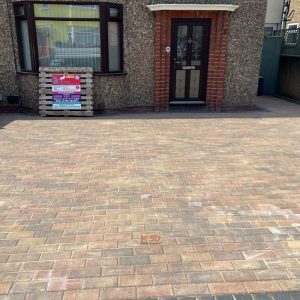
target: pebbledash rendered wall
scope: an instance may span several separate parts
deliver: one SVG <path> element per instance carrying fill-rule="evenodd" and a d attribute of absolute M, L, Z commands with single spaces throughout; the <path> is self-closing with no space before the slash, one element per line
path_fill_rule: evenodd
<path fill-rule="evenodd" d="M 74 2 L 107 2 L 123 4 L 124 16 L 124 69 L 127 74 L 117 75 L 99 75 L 94 77 L 94 94 L 95 106 L 96 110 L 125 109 L 154 109 L 155 80 L 154 65 L 155 57 L 154 53 L 155 39 L 155 13 L 151 13 L 146 4 L 181 3 L 224 4 L 236 4 L 240 7 L 229 15 L 228 47 L 227 51 L 223 103 L 224 107 L 250 107 L 255 104 L 259 71 L 266 4 L 266 0 L 176 0 L 172 1 L 154 0 L 79 0 Z M 29 75 L 18 72 L 19 66 L 14 23 L 14 17 L 12 11 L 12 3 L 20 0 L 0 0 L 0 89 L 4 95 L 21 95 L 23 106 L 34 110 L 38 110 L 38 74 Z M 50 0 L 46 2 L 56 2 Z M 64 2 L 73 2 L 68 0 Z"/>

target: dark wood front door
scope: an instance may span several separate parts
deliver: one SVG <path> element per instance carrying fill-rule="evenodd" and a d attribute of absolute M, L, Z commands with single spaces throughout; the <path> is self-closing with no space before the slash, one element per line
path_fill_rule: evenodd
<path fill-rule="evenodd" d="M 208 67 L 209 40 L 210 30 L 210 20 L 196 20 L 173 20 L 172 23 L 171 70 L 171 77 L 170 104 L 205 104 L 206 98 L 207 71 Z"/>

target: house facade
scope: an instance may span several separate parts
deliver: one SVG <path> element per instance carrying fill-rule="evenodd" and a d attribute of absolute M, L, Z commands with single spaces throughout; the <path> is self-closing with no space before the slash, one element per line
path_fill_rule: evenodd
<path fill-rule="evenodd" d="M 300 28 L 300 0 L 291 0 L 290 7 L 290 11 L 292 15 L 291 19 L 287 22 L 287 29 L 296 29 Z"/>
<path fill-rule="evenodd" d="M 116 110 L 167 111 L 171 107 L 181 105 L 198 105 L 214 111 L 233 109 L 254 109 L 257 89 L 266 7 L 266 0 L 108 0 L 52 1 L 32 0 L 23 1 L 15 0 L 0 1 L 0 89 L 4 96 L 20 96 L 23 107 L 37 112 L 38 106 L 39 82 L 38 77 L 39 67 L 92 67 L 94 71 L 94 102 L 95 110 Z"/>
<path fill-rule="evenodd" d="M 284 5 L 285 0 L 267 0 L 267 9 L 265 23 L 265 33 L 270 34 L 272 34 L 273 30 L 280 30 L 282 25 L 282 21 Z"/>

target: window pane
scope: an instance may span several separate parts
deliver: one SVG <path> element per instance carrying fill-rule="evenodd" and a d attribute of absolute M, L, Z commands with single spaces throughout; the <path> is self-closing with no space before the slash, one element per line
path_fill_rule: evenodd
<path fill-rule="evenodd" d="M 16 16 L 24 16 L 25 14 L 25 7 L 23 6 L 17 6 L 15 10 Z"/>
<path fill-rule="evenodd" d="M 120 10 L 117 8 L 110 8 L 110 17 L 120 17 Z"/>
<path fill-rule="evenodd" d="M 19 21 L 20 36 L 21 42 L 22 54 L 21 52 L 23 63 L 23 69 L 28 70 L 32 70 L 32 66 L 30 50 L 30 46 L 28 28 L 27 22 L 26 20 L 23 20 Z"/>
<path fill-rule="evenodd" d="M 49 4 L 46 6 L 43 4 L 34 4 L 34 7 L 35 17 L 66 18 L 99 18 L 100 14 L 99 13 L 99 6 L 97 5 L 77 5 L 55 4 Z"/>
<path fill-rule="evenodd" d="M 38 46 L 39 60 L 39 65 L 45 67 L 92 67 L 95 72 L 100 72 L 101 70 L 100 30 L 100 22 L 78 21 L 44 21 L 38 20 L 36 24 Z"/>
<path fill-rule="evenodd" d="M 120 51 L 120 24 L 117 22 L 110 22 L 108 23 L 108 27 L 109 57 L 109 71 L 120 71 L 121 67 L 120 56 L 121 49 Z"/>

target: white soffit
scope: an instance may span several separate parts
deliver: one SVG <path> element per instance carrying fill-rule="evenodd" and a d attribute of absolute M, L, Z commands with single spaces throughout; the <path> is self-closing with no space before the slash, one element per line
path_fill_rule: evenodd
<path fill-rule="evenodd" d="M 237 5 L 217 4 L 152 4 L 154 5 L 150 5 L 146 6 L 151 10 L 149 11 L 171 11 L 169 10 L 176 11 L 180 10 L 183 11 L 204 11 L 202 10 L 209 11 L 228 11 L 232 12 L 236 10 L 239 6 Z"/>

